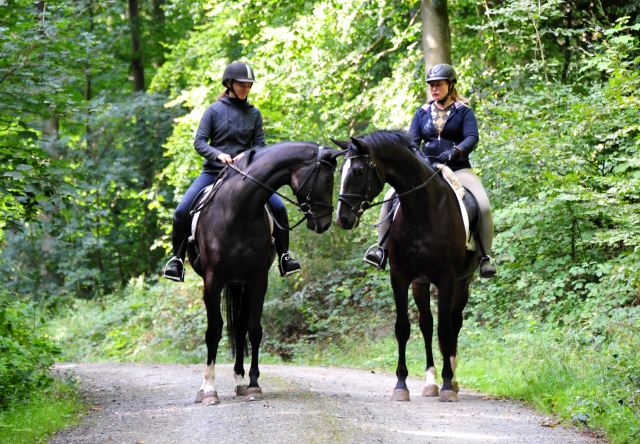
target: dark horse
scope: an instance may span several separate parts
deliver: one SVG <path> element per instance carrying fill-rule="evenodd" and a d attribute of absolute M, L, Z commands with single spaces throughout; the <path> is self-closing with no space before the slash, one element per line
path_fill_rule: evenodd
<path fill-rule="evenodd" d="M 399 357 L 397 371 L 398 381 L 391 400 L 409 401 L 409 392 L 406 385 L 408 373 L 405 356 L 410 330 L 408 314 L 408 287 L 412 285 L 414 299 L 419 310 L 419 326 L 424 337 L 426 352 L 426 382 L 422 396 L 438 396 L 438 390 L 432 351 L 433 320 L 430 308 L 430 284 L 434 284 L 438 291 L 438 337 L 443 360 L 441 401 L 457 401 L 457 386 L 454 375 L 456 364 L 457 340 L 463 321 L 462 312 L 468 300 L 470 283 L 477 266 L 476 252 L 466 251 L 465 229 L 458 201 L 452 189 L 429 165 L 422 161 L 411 151 L 408 136 L 402 131 L 377 131 L 360 138 L 352 138 L 350 142 L 334 142 L 347 151 L 342 169 L 342 181 L 336 221 L 341 228 L 349 230 L 356 227 L 363 212 L 371 206 L 371 202 L 382 190 L 387 181 L 399 195 L 401 204 L 393 222 L 389 237 L 390 247 L 389 256 L 391 281 L 396 307 L 395 335 L 399 346 Z"/>
<path fill-rule="evenodd" d="M 204 380 L 195 401 L 207 405 L 220 403 L 214 385 L 216 356 L 223 326 L 221 311 L 221 292 L 228 285 L 227 296 L 233 303 L 228 314 L 230 334 L 235 340 L 236 361 L 234 368 L 237 395 L 246 395 L 246 400 L 261 399 L 262 393 L 258 383 L 259 374 L 258 363 L 259 347 L 262 337 L 261 317 L 268 280 L 268 272 L 275 256 L 268 219 L 264 206 L 274 191 L 287 184 L 292 188 L 301 209 L 305 214 L 307 227 L 317 233 L 323 233 L 330 227 L 333 212 L 332 199 L 336 158 L 344 152 L 321 147 L 314 143 L 300 142 L 284 142 L 249 153 L 237 163 L 245 166 L 242 173 L 231 170 L 209 206 L 202 210 L 197 231 L 197 244 L 200 257 L 197 261 L 194 246 L 188 248 L 189 261 L 204 279 L 204 300 L 207 311 L 208 325 L 205 338 L 208 354 Z M 243 362 L 247 331 L 251 345 L 251 363 L 248 388 L 245 382 Z"/>

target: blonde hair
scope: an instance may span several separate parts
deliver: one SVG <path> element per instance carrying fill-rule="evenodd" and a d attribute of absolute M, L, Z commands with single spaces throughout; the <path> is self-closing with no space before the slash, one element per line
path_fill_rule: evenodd
<path fill-rule="evenodd" d="M 460 103 L 464 106 L 471 108 L 470 103 L 469 99 L 468 99 L 458 92 L 457 87 L 456 89 L 455 83 L 450 94 L 451 99 Z"/>

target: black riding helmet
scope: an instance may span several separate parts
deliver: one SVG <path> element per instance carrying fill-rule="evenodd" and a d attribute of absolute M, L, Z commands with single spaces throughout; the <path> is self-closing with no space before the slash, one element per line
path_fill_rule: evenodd
<path fill-rule="evenodd" d="M 225 68 L 222 79 L 222 85 L 227 88 L 227 92 L 232 91 L 237 98 L 237 95 L 233 87 L 233 81 L 243 82 L 256 83 L 254 72 L 248 64 L 241 62 L 233 62 Z"/>
<path fill-rule="evenodd" d="M 448 64 L 437 64 L 432 67 L 429 71 L 427 75 L 426 82 L 429 83 L 430 81 L 443 80 L 448 81 L 449 85 L 448 94 L 442 99 L 437 102 L 443 105 L 449 97 L 454 87 L 457 82 L 457 75 L 454 68 Z"/>

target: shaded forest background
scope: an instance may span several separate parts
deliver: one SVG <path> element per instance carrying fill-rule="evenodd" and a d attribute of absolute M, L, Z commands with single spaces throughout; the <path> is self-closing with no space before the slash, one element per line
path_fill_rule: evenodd
<path fill-rule="evenodd" d="M 0 345 L 6 353 L 0 361 L 0 401 L 23 398 L 33 380 L 48 383 L 42 371 L 62 349 L 72 357 L 143 358 L 149 349 L 196 362 L 204 356 L 200 283 L 195 278 L 182 285 L 156 282 L 170 248 L 171 216 L 181 196 L 199 172 L 203 161 L 192 148 L 194 131 L 205 108 L 219 96 L 221 72 L 230 61 L 244 60 L 254 68 L 259 81 L 249 98 L 263 113 L 268 144 L 283 140 L 308 140 L 322 143 L 383 128 L 407 127 L 415 110 L 426 100 L 420 2 L 411 0 L 321 1 L 132 0 L 31 2 L 23 0 L 0 0 L 0 274 Z M 599 347 L 636 344 L 639 336 L 640 260 L 640 0 L 455 0 L 448 3 L 452 61 L 460 77 L 459 90 L 470 99 L 480 126 L 481 141 L 471 160 L 491 199 L 496 225 L 495 258 L 501 274 L 495 280 L 474 282 L 466 324 L 486 329 L 517 325 L 565 326 L 585 331 L 580 343 Z M 376 237 L 372 228 L 343 232 L 334 227 L 322 237 L 301 229 L 292 235 L 292 250 L 302 261 L 304 273 L 286 281 L 272 276 L 264 320 L 266 352 L 290 361 L 309 344 L 324 346 L 339 337 L 370 332 L 378 325 L 392 326 L 393 301 L 387 275 L 366 267 L 360 258 Z M 624 377 L 635 409 L 640 401 L 640 363 L 629 354 Z M 612 324 L 619 325 L 627 336 L 615 336 Z"/>

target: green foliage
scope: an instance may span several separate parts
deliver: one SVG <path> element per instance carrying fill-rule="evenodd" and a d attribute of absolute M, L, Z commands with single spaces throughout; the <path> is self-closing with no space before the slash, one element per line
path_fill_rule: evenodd
<path fill-rule="evenodd" d="M 46 402 L 41 400 L 25 403 L 13 403 L 0 411 L 0 442 L 8 444 L 28 444 L 46 442 L 60 429 L 66 428 L 79 422 L 86 408 L 85 403 L 79 399 L 77 391 L 71 383 L 71 378 L 66 381 L 56 380 L 51 388 L 40 395 L 46 398 Z"/>
<path fill-rule="evenodd" d="M 49 374 L 49 369 L 54 363 L 54 357 L 60 354 L 60 350 L 45 333 L 44 328 L 45 320 L 42 316 L 42 312 L 35 303 L 27 303 L 0 301 L 0 407 L 4 407 L 11 402 L 19 401 L 29 397 L 31 393 L 50 387 L 53 381 Z"/>

